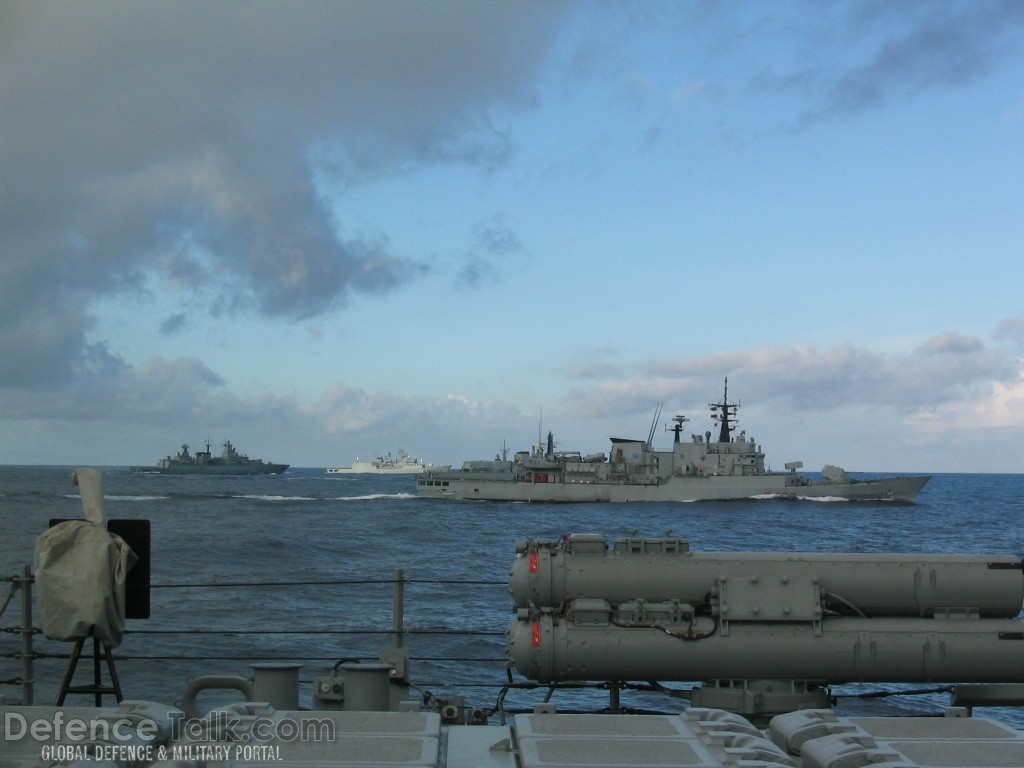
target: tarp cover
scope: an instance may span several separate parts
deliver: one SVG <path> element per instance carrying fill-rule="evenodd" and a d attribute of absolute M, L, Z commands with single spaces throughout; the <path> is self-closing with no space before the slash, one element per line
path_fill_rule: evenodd
<path fill-rule="evenodd" d="M 46 637 L 56 640 L 71 640 L 93 636 L 110 648 L 119 646 L 123 637 L 125 621 L 125 584 L 127 573 L 138 559 L 125 541 L 105 529 L 102 508 L 102 474 L 97 470 L 78 469 L 72 477 L 80 487 L 86 520 L 65 521 L 47 530 L 36 541 L 34 567 L 41 626 Z"/>

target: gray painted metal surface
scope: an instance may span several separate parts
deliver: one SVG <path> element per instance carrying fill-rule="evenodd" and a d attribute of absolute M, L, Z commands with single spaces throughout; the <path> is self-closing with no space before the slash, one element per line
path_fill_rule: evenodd
<path fill-rule="evenodd" d="M 460 470 L 428 470 L 417 477 L 417 492 L 420 497 L 472 500 L 567 503 L 726 500 L 769 495 L 790 497 L 837 498 L 860 501 L 873 500 L 912 502 L 931 476 L 904 476 L 875 479 L 853 479 L 840 467 L 826 465 L 818 482 L 797 471 L 803 462 L 788 462 L 786 472 L 768 471 L 761 446 L 744 432 L 734 435 L 737 404 L 728 402 L 727 390 L 721 402 L 709 404 L 719 433 L 714 441 L 711 430 L 683 441 L 681 434 L 687 418 L 681 415 L 674 418 L 672 451 L 654 451 L 653 437 L 660 410 L 646 440 L 612 438 L 611 453 L 583 456 L 578 452 L 555 452 L 553 435 L 549 434 L 546 446 L 538 442 L 530 452 L 520 451 L 511 461 L 505 455 L 492 461 L 467 461 Z"/>
<path fill-rule="evenodd" d="M 225 440 L 220 456 L 213 456 L 210 450 L 210 442 L 206 442 L 206 450 L 190 454 L 188 444 L 184 444 L 181 450 L 174 457 L 168 456 L 159 460 L 155 466 L 131 466 L 130 471 L 138 473 L 176 474 L 253 475 L 280 474 L 286 471 L 290 465 L 269 463 L 261 459 L 250 459 L 247 455 L 239 453 L 231 441 Z"/>
<path fill-rule="evenodd" d="M 166 768 L 189 766 L 216 768 L 277 765 L 316 768 L 354 768 L 358 766 L 419 766 L 437 768 L 534 768 L 662 766 L 708 768 L 856 768 L 866 766 L 901 768 L 1017 768 L 1024 764 L 1024 734 L 991 720 L 951 716 L 940 718 L 883 718 L 841 717 L 824 710 L 805 710 L 775 717 L 763 731 L 741 716 L 714 709 L 692 708 L 678 715 L 519 714 L 510 725 L 446 726 L 435 712 L 318 712 L 276 709 L 266 703 L 252 702 L 235 708 L 211 712 L 188 727 L 180 727 L 180 709 L 150 702 L 124 702 L 116 708 L 64 707 L 59 722 L 53 708 L 0 706 L 0 715 L 8 726 L 0 755 L 0 768 L 37 768 L 53 764 Z M 109 726 L 97 730 L 94 738 L 80 740 L 69 727 L 79 724 Z M 24 736 L 31 723 L 36 726 L 36 737 Z"/>
<path fill-rule="evenodd" d="M 684 539 L 622 539 L 611 549 L 599 535 L 572 535 L 554 543 L 520 542 L 509 580 L 517 616 L 507 633 L 507 653 L 520 674 L 542 683 L 578 680 L 606 680 L 742 681 L 742 687 L 761 690 L 752 705 L 757 713 L 794 702 L 791 687 L 772 704 L 768 681 L 800 681 L 800 691 L 846 682 L 925 682 L 1024 683 L 1024 623 L 1019 619 L 1024 593 L 1021 558 L 1011 555 L 747 553 L 692 552 Z"/>

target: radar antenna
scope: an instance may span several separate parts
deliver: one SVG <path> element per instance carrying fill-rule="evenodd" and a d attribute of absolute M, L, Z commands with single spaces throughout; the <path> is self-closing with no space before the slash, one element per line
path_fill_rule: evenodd
<path fill-rule="evenodd" d="M 682 429 L 684 423 L 691 420 L 683 414 L 678 414 L 672 419 L 675 425 L 671 427 L 666 425 L 665 429 L 674 433 L 674 443 L 679 443 Z"/>
<path fill-rule="evenodd" d="M 719 442 L 726 443 L 731 442 L 731 430 L 735 426 L 737 419 L 737 411 L 740 403 L 734 403 L 730 404 L 728 401 L 728 377 L 725 377 L 725 386 L 723 398 L 721 403 L 711 403 L 709 406 L 715 424 L 720 424 Z"/>

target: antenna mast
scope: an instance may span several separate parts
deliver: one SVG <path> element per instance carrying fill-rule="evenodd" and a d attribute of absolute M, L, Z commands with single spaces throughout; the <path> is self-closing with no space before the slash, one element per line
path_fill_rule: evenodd
<path fill-rule="evenodd" d="M 648 449 L 650 449 L 653 442 L 653 438 L 663 407 L 664 403 L 659 403 L 656 409 L 655 413 L 649 433 L 647 444 Z"/>
<path fill-rule="evenodd" d="M 672 421 L 676 424 L 673 428 L 666 425 L 665 429 L 674 433 L 674 443 L 679 443 L 684 423 L 685 423 L 691 420 L 683 414 L 677 414 Z"/>
<path fill-rule="evenodd" d="M 730 404 L 728 401 L 728 377 L 725 377 L 725 386 L 723 399 L 721 403 L 714 403 L 708 404 L 714 420 L 716 424 L 720 423 L 719 443 L 727 443 L 731 441 L 731 431 L 737 418 L 737 414 L 738 404 Z"/>

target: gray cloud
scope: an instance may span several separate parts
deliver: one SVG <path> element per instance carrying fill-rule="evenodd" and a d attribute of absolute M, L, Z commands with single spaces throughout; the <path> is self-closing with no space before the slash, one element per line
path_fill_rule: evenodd
<path fill-rule="evenodd" d="M 478 225 L 474 231 L 474 236 L 478 245 L 489 254 L 500 257 L 507 256 L 522 249 L 522 243 L 512 230 L 504 223 L 500 217 L 495 216 L 486 222 Z"/>
<path fill-rule="evenodd" d="M 89 351 L 90 365 L 75 375 L 80 385 L 61 390 L 61 398 L 16 390 L 0 400 L 0 418 L 31 426 L 44 414 L 51 427 L 43 441 L 57 441 L 64 451 L 80 449 L 89 463 L 125 464 L 150 461 L 153 450 L 173 451 L 182 440 L 195 445 L 208 437 L 213 443 L 231 436 L 243 447 L 274 449 L 274 457 L 307 466 L 333 456 L 344 462 L 359 454 L 399 446 L 433 458 L 440 446 L 454 453 L 449 460 L 461 459 L 459 452 L 469 450 L 471 455 L 491 453 L 495 436 L 517 433 L 533 420 L 513 406 L 498 402 L 477 402 L 454 396 L 412 396 L 333 383 L 316 399 L 304 403 L 289 395 L 240 395 L 226 388 L 221 377 L 198 360 L 152 358 L 137 366 L 127 366 L 95 344 Z M 123 444 L 107 438 L 96 444 L 98 429 L 102 435 L 125 435 Z"/>
<path fill-rule="evenodd" d="M 0 419 L 48 418 L 68 422 L 98 420 L 113 423 L 174 423 L 179 419 L 186 419 L 210 406 L 211 400 L 224 383 L 220 376 L 199 361 L 191 358 L 169 361 L 155 357 L 133 367 L 108 352 L 101 344 L 87 345 L 75 359 L 70 377 L 52 391 L 42 390 L 10 391 L 0 402 Z"/>
<path fill-rule="evenodd" d="M 808 92 L 820 103 L 804 112 L 797 123 L 800 129 L 843 114 L 856 114 L 899 98 L 911 98 L 922 91 L 947 87 L 960 87 L 989 74 L 1003 59 L 1019 50 L 1024 26 L 1024 6 L 1012 0 L 994 0 L 990 2 L 902 3 L 877 2 L 855 6 L 836 31 L 823 35 L 820 29 L 811 32 L 819 41 L 824 38 L 831 40 L 814 58 L 813 66 L 781 73 L 761 74 L 754 81 L 755 88 L 767 87 Z M 849 60 L 844 53 L 861 50 L 860 59 Z M 834 48 L 833 55 L 827 55 L 829 46 Z"/>
<path fill-rule="evenodd" d="M 498 265 L 524 249 L 520 239 L 507 225 L 500 216 L 496 215 L 474 227 L 471 245 L 455 278 L 456 286 L 467 288 L 475 288 L 487 281 L 494 281 L 498 279 L 501 271 Z"/>
<path fill-rule="evenodd" d="M 930 91 L 961 89 L 1016 61 L 1024 42 L 1024 5 L 1016 0 L 904 0 L 869 0 L 853 3 L 823 3 L 812 0 L 782 0 L 772 3 L 630 3 L 611 5 L 623 18 L 613 35 L 596 30 L 578 45 L 575 58 L 567 63 L 566 90 L 602 77 L 618 84 L 617 103 L 634 108 L 639 150 L 646 152 L 662 145 L 685 145 L 703 136 L 719 145 L 741 147 L 778 132 L 800 133 L 824 122 L 859 116 L 886 105 L 906 103 Z M 621 69 L 621 58 L 607 54 L 620 48 L 635 34 L 641 45 L 653 29 L 668 31 L 673 39 L 668 61 L 659 60 L 657 69 L 639 57 L 635 66 Z M 758 115 L 760 122 L 751 126 L 749 115 Z"/>
<path fill-rule="evenodd" d="M 1016 317 L 1004 319 L 998 323 L 994 336 L 997 340 L 1008 340 L 1017 344 L 1019 347 L 1024 348 L 1024 312 Z"/>
<path fill-rule="evenodd" d="M 176 313 L 164 319 L 160 326 L 160 333 L 166 335 L 171 335 L 176 333 L 186 326 L 186 316 L 182 313 Z"/>
<path fill-rule="evenodd" d="M 916 354 L 927 356 L 940 354 L 955 355 L 970 355 L 984 351 L 984 346 L 981 340 L 976 337 L 950 332 L 943 332 L 931 338 L 915 350 Z"/>
<path fill-rule="evenodd" d="M 470 252 L 465 257 L 455 277 L 455 285 L 460 288 L 477 288 L 486 282 L 498 281 L 499 272 L 493 263 L 474 252 Z"/>
<path fill-rule="evenodd" d="M 320 195 L 324 184 L 342 189 L 412 165 L 457 162 L 493 169 L 511 153 L 509 138 L 492 125 L 494 108 L 525 109 L 535 102 L 531 81 L 563 11 L 561 4 L 375 1 L 294 5 L 271 2 L 58 2 L 13 0 L 0 8 L 0 249 L 0 386 L 58 384 L 86 357 L 85 339 L 93 299 L 122 292 L 142 292 L 153 276 L 166 287 L 199 294 L 214 315 L 251 311 L 292 320 L 307 319 L 344 306 L 350 293 L 384 293 L 422 275 L 428 266 L 394 252 L 385 235 L 338 237 L 345 210 L 329 210 Z"/>

